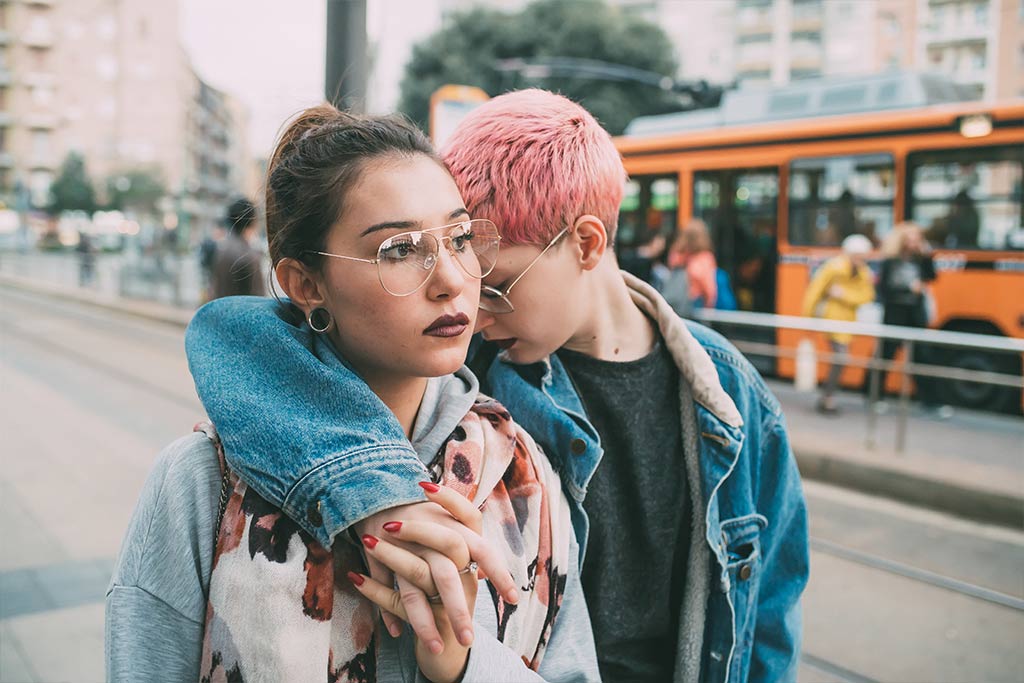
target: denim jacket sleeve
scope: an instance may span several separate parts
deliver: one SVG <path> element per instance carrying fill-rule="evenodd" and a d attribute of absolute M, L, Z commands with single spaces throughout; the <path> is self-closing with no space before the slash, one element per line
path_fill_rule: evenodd
<path fill-rule="evenodd" d="M 197 393 L 223 442 L 227 461 L 248 485 L 295 520 L 327 548 L 337 533 L 374 513 L 404 504 L 426 500 L 417 483 L 426 477 L 426 469 L 413 450 L 396 418 L 325 340 L 310 332 L 293 306 L 258 297 L 229 297 L 212 301 L 197 311 L 186 332 L 185 346 Z"/>
<path fill-rule="evenodd" d="M 762 446 L 758 511 L 772 521 L 769 528 L 765 530 L 761 545 L 765 569 L 762 575 L 749 673 L 749 681 L 768 683 L 796 681 L 802 634 L 800 599 L 809 577 L 809 559 L 807 513 L 798 470 L 788 439 L 784 418 L 778 414 L 765 431 Z"/>

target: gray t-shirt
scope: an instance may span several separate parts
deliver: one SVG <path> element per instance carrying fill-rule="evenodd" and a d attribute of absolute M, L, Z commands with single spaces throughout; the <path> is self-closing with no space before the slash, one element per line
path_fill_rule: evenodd
<path fill-rule="evenodd" d="M 648 356 L 631 362 L 608 362 L 563 349 L 558 354 L 574 382 L 588 414 L 600 436 L 605 454 L 589 483 L 584 503 L 591 525 L 582 580 L 590 611 L 603 681 L 672 681 L 677 645 L 678 620 L 686 573 L 690 528 L 680 414 L 680 375 L 665 344 L 661 340 Z"/>

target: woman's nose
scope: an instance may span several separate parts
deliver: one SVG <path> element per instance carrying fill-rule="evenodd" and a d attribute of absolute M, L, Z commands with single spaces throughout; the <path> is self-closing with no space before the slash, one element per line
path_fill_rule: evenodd
<path fill-rule="evenodd" d="M 436 264 L 428 286 L 428 295 L 432 298 L 441 298 L 447 296 L 457 296 L 465 285 L 466 275 L 464 271 L 456 262 L 456 257 L 448 243 L 442 243 L 439 247 Z"/>

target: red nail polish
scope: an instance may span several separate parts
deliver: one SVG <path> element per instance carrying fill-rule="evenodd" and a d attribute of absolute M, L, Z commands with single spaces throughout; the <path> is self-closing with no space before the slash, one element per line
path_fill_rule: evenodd
<path fill-rule="evenodd" d="M 365 578 L 359 574 L 349 571 L 347 574 L 348 579 L 356 586 L 362 586 L 365 580 Z"/>
<path fill-rule="evenodd" d="M 383 527 L 384 531 L 395 534 L 401 531 L 402 526 L 402 522 L 392 521 L 384 524 Z"/>
<path fill-rule="evenodd" d="M 371 535 L 362 535 L 362 541 L 365 546 L 371 550 L 375 548 L 379 541 L 380 540 Z"/>
<path fill-rule="evenodd" d="M 424 489 L 428 493 L 438 493 L 441 487 L 436 484 L 431 482 L 419 482 L 419 486 Z"/>

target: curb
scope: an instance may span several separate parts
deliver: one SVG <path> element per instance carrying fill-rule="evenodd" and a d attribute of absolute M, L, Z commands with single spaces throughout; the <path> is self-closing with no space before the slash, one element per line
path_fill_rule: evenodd
<path fill-rule="evenodd" d="M 877 495 L 903 503 L 931 509 L 979 522 L 1019 529 L 1024 528 L 1024 497 L 978 488 L 898 470 L 855 461 L 850 458 L 806 451 L 795 451 L 796 461 L 802 477 L 873 495 Z"/>
<path fill-rule="evenodd" d="M 49 297 L 64 301 L 69 301 L 97 308 L 142 318 L 183 328 L 187 327 L 194 313 L 191 309 L 178 308 L 159 303 L 141 300 L 129 300 L 118 297 L 36 281 L 29 278 L 0 273 L 0 286 Z"/>

